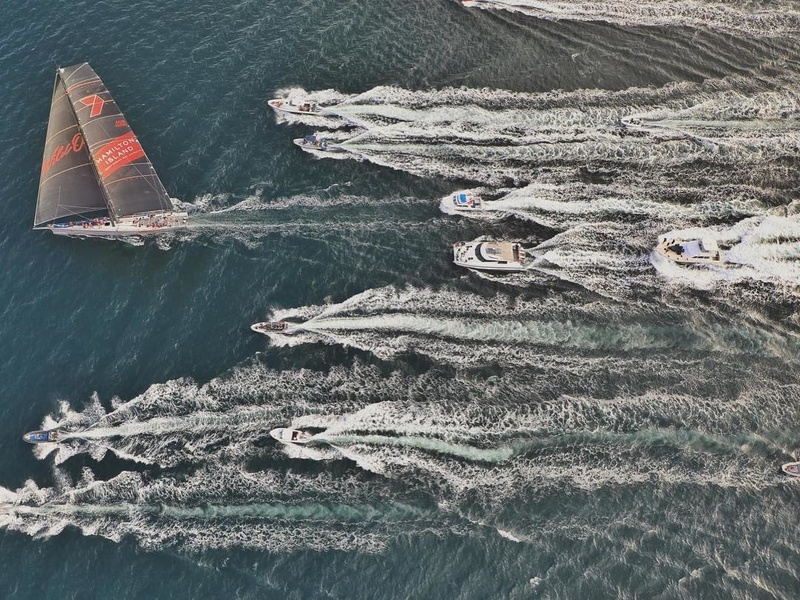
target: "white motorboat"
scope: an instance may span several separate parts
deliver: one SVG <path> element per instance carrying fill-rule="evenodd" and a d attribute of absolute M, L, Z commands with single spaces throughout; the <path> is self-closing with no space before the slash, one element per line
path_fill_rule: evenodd
<path fill-rule="evenodd" d="M 270 435 L 279 442 L 289 444 L 307 444 L 313 437 L 313 435 L 302 430 L 291 428 L 277 428 L 270 431 Z"/>
<path fill-rule="evenodd" d="M 273 109 L 278 112 L 301 115 L 320 116 L 323 114 L 323 110 L 320 106 L 313 102 L 305 100 L 285 99 L 273 99 L 268 101 L 268 105 Z"/>
<path fill-rule="evenodd" d="M 57 235 L 79 237 L 101 237 L 110 238 L 159 233 L 187 227 L 189 214 L 176 209 L 136 136 L 105 85 L 88 63 L 57 69 L 53 92 L 33 229 L 48 230 Z"/>
<path fill-rule="evenodd" d="M 724 257 L 715 240 L 709 238 L 686 240 L 663 236 L 656 247 L 656 252 L 667 259 L 680 264 L 702 264 L 721 265 L 725 263 Z"/>
<path fill-rule="evenodd" d="M 266 322 L 262 322 L 251 325 L 251 330 L 257 333 L 268 335 L 272 333 L 281 333 L 285 334 L 290 332 L 290 324 L 285 321 L 270 321 Z"/>
<path fill-rule="evenodd" d="M 507 272 L 522 271 L 526 270 L 526 251 L 519 243 L 503 241 L 476 241 L 472 242 L 459 242 L 453 245 L 454 263 L 459 266 L 477 270 Z"/>
<path fill-rule="evenodd" d="M 461 212 L 471 212 L 483 210 L 483 201 L 479 196 L 470 191 L 460 191 L 451 195 L 452 209 Z"/>
<path fill-rule="evenodd" d="M 800 477 L 800 462 L 793 462 L 787 463 L 782 465 L 781 469 L 784 474 L 795 477 Z"/>
<path fill-rule="evenodd" d="M 344 152 L 345 150 L 338 145 L 330 144 L 327 139 L 316 135 L 307 135 L 302 138 L 293 139 L 294 144 L 305 150 L 312 150 L 332 152 Z"/>

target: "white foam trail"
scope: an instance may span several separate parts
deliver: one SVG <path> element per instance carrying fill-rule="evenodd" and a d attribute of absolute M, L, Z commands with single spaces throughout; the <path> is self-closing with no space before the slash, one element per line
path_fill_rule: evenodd
<path fill-rule="evenodd" d="M 365 130 L 340 145 L 356 157 L 420 175 L 468 179 L 493 185 L 535 179 L 543 164 L 554 167 L 569 163 L 583 165 L 594 162 L 642 166 L 663 172 L 700 163 L 724 166 L 752 164 L 752 169 L 761 169 L 773 159 L 797 156 L 798 138 L 791 125 L 793 115 L 798 114 L 798 83 L 791 79 L 733 77 L 699 84 L 673 84 L 656 90 L 635 88 L 618 92 L 590 90 L 528 94 L 487 90 L 449 89 L 421 92 L 384 87 L 375 88 L 340 105 L 336 110 L 345 118 L 357 122 Z"/>
<path fill-rule="evenodd" d="M 674 188 L 670 197 L 691 197 L 699 199 L 694 204 L 674 204 L 647 187 L 633 184 L 618 185 L 571 183 L 533 183 L 512 191 L 495 200 L 484 201 L 485 211 L 456 213 L 463 216 L 481 218 L 487 215 L 510 215 L 556 229 L 564 229 L 616 219 L 635 220 L 646 223 L 649 228 L 656 229 L 658 223 L 701 223 L 722 218 L 744 218 L 764 213 L 770 208 L 762 199 L 764 191 L 745 186 L 706 186 L 702 188 Z M 450 195 L 441 200 L 442 210 L 452 214 Z"/>
<path fill-rule="evenodd" d="M 89 473 L 78 486 L 63 484 L 61 489 L 39 488 L 31 481 L 13 497 L 14 503 L 6 506 L 0 524 L 36 536 L 53 536 L 68 526 L 79 528 L 85 535 L 96 535 L 117 541 L 129 536 L 147 548 L 156 549 L 173 546 L 194 552 L 214 548 L 250 548 L 275 552 L 287 552 L 301 549 L 376 552 L 384 550 L 389 541 L 401 533 L 423 532 L 442 525 L 444 530 L 458 531 L 444 523 L 436 511 L 411 505 L 399 500 L 386 500 L 375 496 L 368 483 L 360 481 L 360 491 L 351 489 L 355 481 L 346 479 L 338 481 L 324 475 L 312 477 L 283 476 L 282 494 L 297 494 L 304 482 L 315 493 L 304 499 L 297 496 L 288 501 L 269 489 L 282 484 L 276 478 L 244 473 L 223 464 L 210 471 L 202 471 L 176 480 L 167 476 L 150 483 L 136 473 L 124 472 L 108 481 L 94 481 Z"/>
<path fill-rule="evenodd" d="M 690 27 L 700 29 L 709 29 L 766 38 L 796 35 L 800 29 L 800 15 L 796 3 L 788 1 L 768 2 L 731 1 L 725 2 L 714 1 L 708 2 L 693 0 L 682 2 L 651 0 L 643 2 L 632 2 L 628 0 L 607 0 L 603 2 L 516 0 L 468 0 L 462 3 L 468 7 L 508 10 L 543 19 L 578 21 L 602 21 L 624 26 L 668 27 Z"/>
<path fill-rule="evenodd" d="M 649 351 L 654 358 L 667 350 L 675 358 L 685 351 L 706 351 L 791 356 L 797 343 L 794 336 L 777 335 L 758 325 L 746 327 L 694 322 L 683 324 L 677 314 L 671 324 L 655 325 L 649 313 L 638 320 L 628 311 L 623 322 L 616 319 L 616 306 L 591 305 L 583 307 L 561 303 L 552 309 L 538 302 L 510 301 L 499 296 L 488 300 L 472 294 L 450 290 L 429 290 L 408 287 L 402 290 L 387 287 L 367 291 L 339 304 L 274 311 L 274 320 L 305 321 L 292 326 L 290 334 L 276 333 L 268 335 L 277 346 L 326 341 L 367 350 L 382 358 L 388 359 L 412 351 L 464 367 L 497 364 L 512 368 L 545 364 L 564 349 L 573 349 L 589 361 L 594 353 Z M 601 269 L 609 271 L 609 264 L 603 264 Z M 612 313 L 600 316 L 610 308 Z M 640 262 L 646 267 L 644 256 Z"/>
<path fill-rule="evenodd" d="M 399 446 L 418 449 L 457 457 L 472 461 L 497 463 L 504 462 L 525 451 L 527 445 L 521 442 L 494 448 L 480 448 L 466 444 L 453 443 L 438 439 L 416 436 L 355 435 L 346 436 L 323 433 L 315 437 L 315 441 L 323 441 L 337 447 L 342 446 L 366 445 L 371 446 Z"/>
<path fill-rule="evenodd" d="M 14 506 L 0 523 L 34 535 L 54 535 L 66 526 L 113 539 L 129 536 L 148 548 L 268 548 L 276 552 L 330 548 L 346 551 L 379 552 L 400 535 L 430 532 L 447 535 L 464 531 L 455 514 L 479 514 L 478 522 L 505 530 L 504 507 L 556 491 L 559 495 L 630 488 L 674 490 L 676 486 L 707 486 L 761 490 L 781 484 L 774 472 L 776 459 L 799 442 L 785 424 L 800 417 L 796 403 L 797 385 L 781 383 L 755 358 L 745 374 L 737 367 L 693 358 L 688 364 L 675 361 L 669 353 L 650 366 L 643 380 L 649 391 L 636 395 L 624 393 L 630 384 L 618 383 L 616 397 L 562 394 L 564 383 L 574 377 L 532 379 L 533 369 L 505 372 L 502 376 L 458 377 L 432 371 L 424 374 L 384 373 L 376 367 L 333 368 L 328 372 L 270 370 L 257 363 L 240 367 L 201 387 L 186 379 L 152 386 L 146 393 L 127 402 L 118 401 L 107 415 L 94 397 L 84 415 L 62 405 L 73 424 L 96 418 L 95 436 L 125 449 L 135 442 L 142 458 L 164 465 L 187 444 L 192 446 L 194 468 L 179 476 L 123 473 L 109 481 L 96 481 L 88 468 L 77 485 L 63 476 L 54 488 L 38 488 L 32 481 L 21 490 L 0 497 Z M 327 442 L 362 469 L 383 475 L 374 479 L 355 468 L 304 472 L 272 467 L 264 456 L 277 451 L 301 459 L 326 461 L 336 458 L 329 452 L 307 453 Z M 272 418 L 282 425 L 324 430 L 307 449 L 256 443 Z M 466 301 L 469 295 L 403 290 L 406 305 L 439 296 L 444 305 Z M 368 299 L 391 306 L 397 296 L 384 292 L 347 302 L 350 311 Z M 593 367 L 583 356 L 568 355 L 562 359 L 585 377 Z M 432 498 L 440 510 L 424 509 L 406 499 L 406 492 Z M 563 305 L 563 300 L 530 302 L 545 311 Z M 636 378 L 634 359 L 623 357 L 621 367 Z M 503 312 L 511 303 L 494 299 L 484 305 Z M 609 370 L 605 367 L 598 390 L 607 394 Z M 695 383 L 706 390 L 700 394 L 684 393 Z M 514 535 L 522 540 L 525 529 L 514 523 Z M 480 298 L 469 307 L 475 312 L 482 306 Z M 657 384 L 660 372 L 669 378 Z M 75 435 L 64 444 L 80 442 Z M 334 315 L 341 307 L 326 307 Z M 731 398 L 731 386 L 741 391 Z"/>

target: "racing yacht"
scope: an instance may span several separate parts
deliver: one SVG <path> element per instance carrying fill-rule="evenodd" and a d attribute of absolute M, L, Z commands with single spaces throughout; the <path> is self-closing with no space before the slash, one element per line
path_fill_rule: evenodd
<path fill-rule="evenodd" d="M 471 242 L 456 242 L 453 247 L 454 261 L 456 265 L 472 269 L 486 271 L 513 272 L 526 270 L 526 251 L 519 243 L 503 241 L 475 241 Z"/>
<path fill-rule="evenodd" d="M 298 429 L 290 428 L 277 428 L 270 431 L 270 435 L 279 442 L 289 444 L 307 444 L 313 437 L 313 435 L 307 432 Z"/>
<path fill-rule="evenodd" d="M 47 230 L 58 236 L 117 238 L 156 234 L 187 227 L 189 218 L 187 213 L 176 208 L 128 122 L 105 85 L 87 62 L 57 70 L 54 84 L 34 221 L 34 229 Z"/>
<path fill-rule="evenodd" d="M 306 100 L 300 101 L 292 99 L 273 99 L 268 101 L 268 105 L 277 112 L 281 112 L 300 115 L 321 116 L 323 113 L 323 109 L 315 103 Z"/>
<path fill-rule="evenodd" d="M 662 236 L 656 248 L 658 254 L 678 264 L 702 264 L 721 265 L 726 262 L 715 240 L 708 238 L 703 239 L 685 240 Z"/>

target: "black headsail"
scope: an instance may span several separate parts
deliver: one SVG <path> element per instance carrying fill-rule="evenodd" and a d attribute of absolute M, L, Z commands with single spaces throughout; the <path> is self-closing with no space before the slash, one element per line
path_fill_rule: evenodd
<path fill-rule="evenodd" d="M 100 185 L 105 195 L 111 215 L 115 219 L 141 213 L 172 210 L 173 206 L 165 189 L 135 135 L 106 87 L 88 63 L 60 69 L 68 98 L 88 147 Z"/>
<path fill-rule="evenodd" d="M 107 209 L 107 203 L 97 181 L 94 167 L 87 151 L 85 139 L 79 129 L 78 123 L 70 103 L 61 77 L 57 73 L 53 92 L 34 223 L 35 227 L 69 216 L 84 214 Z"/>

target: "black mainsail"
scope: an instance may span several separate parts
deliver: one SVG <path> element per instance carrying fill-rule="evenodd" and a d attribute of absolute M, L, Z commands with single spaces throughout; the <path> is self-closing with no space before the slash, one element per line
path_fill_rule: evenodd
<path fill-rule="evenodd" d="M 98 181 L 107 201 L 110 215 L 114 219 L 137 214 L 161 211 L 171 211 L 173 207 L 168 194 L 132 130 L 106 87 L 88 63 L 60 69 L 60 76 L 64 84 L 68 99 L 85 140 L 94 165 Z"/>
<path fill-rule="evenodd" d="M 53 92 L 34 223 L 34 227 L 65 217 L 93 212 L 107 209 L 107 202 L 98 184 L 93 164 L 87 150 L 85 139 L 80 131 L 76 118 L 66 94 L 66 89 L 59 74 L 57 73 Z"/>
<path fill-rule="evenodd" d="M 64 227 L 52 222 L 69 216 L 106 211 L 113 222 L 134 215 L 150 215 L 174 211 L 172 202 L 140 144 L 106 87 L 88 63 L 58 69 L 54 88 L 38 196 L 34 227 L 43 225 Z"/>

